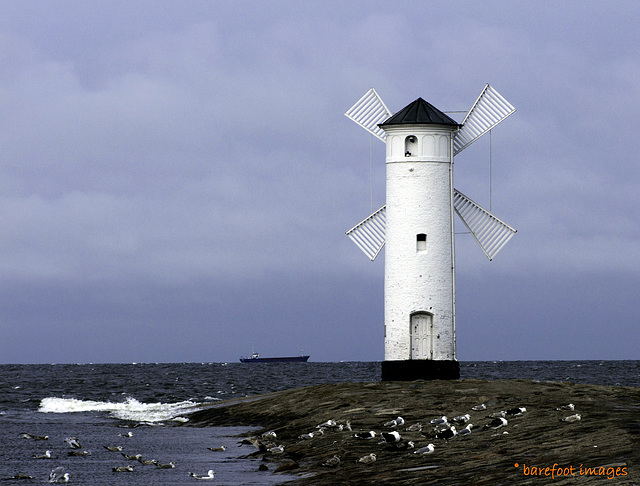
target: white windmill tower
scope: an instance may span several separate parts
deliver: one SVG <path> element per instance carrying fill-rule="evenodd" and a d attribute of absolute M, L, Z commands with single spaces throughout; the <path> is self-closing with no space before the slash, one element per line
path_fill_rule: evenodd
<path fill-rule="evenodd" d="M 500 220 L 453 187 L 453 162 L 456 155 L 515 111 L 514 107 L 487 83 L 461 124 L 420 98 L 393 115 L 372 87 L 345 115 L 386 143 L 386 204 L 346 233 L 373 262 L 385 244 L 385 360 L 382 364 L 382 380 L 459 379 L 459 365 L 456 359 L 455 338 L 455 284 L 454 211 L 458 215 L 490 261 L 517 231 Z"/>

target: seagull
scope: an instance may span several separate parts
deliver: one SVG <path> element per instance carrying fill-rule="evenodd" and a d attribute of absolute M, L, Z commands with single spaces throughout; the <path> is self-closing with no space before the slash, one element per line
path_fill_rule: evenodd
<path fill-rule="evenodd" d="M 351 422 L 350 420 L 346 420 L 346 423 L 344 425 L 343 430 L 352 431 Z"/>
<path fill-rule="evenodd" d="M 376 455 L 375 453 L 371 453 L 361 457 L 357 460 L 358 463 L 369 464 L 370 464 L 376 461 Z"/>
<path fill-rule="evenodd" d="M 561 421 L 571 423 L 581 420 L 581 415 L 579 414 L 574 414 L 561 419 Z"/>
<path fill-rule="evenodd" d="M 490 428 L 497 429 L 505 426 L 509 423 L 508 422 L 505 418 L 501 417 L 497 417 L 491 422 L 483 427 L 485 429 Z"/>
<path fill-rule="evenodd" d="M 46 452 L 42 455 L 34 455 L 33 458 L 36 459 L 49 459 L 53 456 L 51 456 L 51 452 L 50 450 L 46 450 Z"/>
<path fill-rule="evenodd" d="M 124 434 L 121 433 L 117 435 L 120 437 L 127 438 L 133 437 L 133 432 L 130 431 Z"/>
<path fill-rule="evenodd" d="M 14 476 L 6 478 L 2 478 L 5 480 L 29 480 L 34 479 L 32 476 L 24 474 L 15 474 Z"/>
<path fill-rule="evenodd" d="M 70 450 L 72 451 L 68 451 L 68 456 L 79 457 L 90 455 L 90 454 L 88 451 L 84 450 Z"/>
<path fill-rule="evenodd" d="M 367 431 L 369 432 L 362 432 L 354 434 L 353 437 L 359 439 L 371 439 L 375 437 L 376 436 L 376 432 L 372 431 Z"/>
<path fill-rule="evenodd" d="M 457 434 L 455 427 L 453 424 L 450 428 L 442 430 L 442 431 L 436 433 L 435 437 L 438 439 L 442 439 L 446 441 L 456 436 Z"/>
<path fill-rule="evenodd" d="M 561 406 L 555 409 L 558 411 L 563 411 L 567 410 L 568 411 L 572 411 L 575 409 L 575 405 L 573 403 L 569 403 L 569 404 Z"/>
<path fill-rule="evenodd" d="M 201 480 L 205 480 L 214 479 L 216 472 L 210 469 L 206 475 L 202 475 L 191 472 L 189 472 L 189 476 L 193 477 L 193 478 Z"/>
<path fill-rule="evenodd" d="M 141 457 L 137 459 L 138 461 L 139 462 L 144 465 L 155 465 L 157 464 L 157 460 L 153 459 L 154 460 L 148 460 L 142 459 Z"/>
<path fill-rule="evenodd" d="M 468 414 L 465 414 L 454 417 L 452 420 L 455 423 L 462 424 L 468 422 L 470 419 L 470 415 Z"/>
<path fill-rule="evenodd" d="M 171 469 L 175 468 L 175 462 L 170 462 L 167 464 L 165 464 L 155 461 L 155 465 L 159 468 L 164 469 Z"/>
<path fill-rule="evenodd" d="M 477 405 L 473 407 L 472 408 L 473 411 L 479 411 L 486 410 L 486 404 L 482 403 L 482 404 Z"/>
<path fill-rule="evenodd" d="M 410 450 L 415 448 L 415 443 L 412 441 L 402 441 L 400 442 L 387 444 L 386 449 L 392 451 L 403 451 Z"/>
<path fill-rule="evenodd" d="M 133 466 L 129 465 L 125 466 L 117 466 L 112 468 L 112 471 L 115 472 L 132 472 L 134 471 Z"/>
<path fill-rule="evenodd" d="M 223 445 L 224 446 L 216 447 L 208 447 L 207 449 L 213 452 L 222 452 L 226 451 L 226 447 Z"/>
<path fill-rule="evenodd" d="M 335 420 L 330 419 L 325 422 L 316 426 L 316 428 L 333 428 L 337 427 L 337 424 Z"/>
<path fill-rule="evenodd" d="M 47 440 L 50 438 L 47 436 L 41 436 L 28 433 L 22 433 L 21 436 L 21 438 L 37 440 Z"/>
<path fill-rule="evenodd" d="M 277 435 L 275 431 L 269 431 L 261 435 L 261 438 L 264 440 L 272 440 L 276 439 Z"/>
<path fill-rule="evenodd" d="M 112 452 L 121 452 L 122 450 L 122 446 L 104 446 L 105 449 Z"/>
<path fill-rule="evenodd" d="M 418 422 L 406 428 L 406 431 L 413 432 L 421 432 L 422 430 L 422 423 L 420 422 Z"/>
<path fill-rule="evenodd" d="M 382 432 L 381 434 L 386 443 L 396 443 L 401 441 L 402 439 L 400 435 L 397 431 L 392 431 L 394 432 Z"/>
<path fill-rule="evenodd" d="M 142 457 L 141 454 L 131 455 L 129 455 L 123 452 L 121 452 L 121 454 L 125 459 L 133 461 L 134 460 L 138 460 Z"/>
<path fill-rule="evenodd" d="M 518 416 L 521 415 L 527 411 L 525 407 L 518 407 L 516 408 L 512 408 L 505 411 L 506 415 L 514 416 Z"/>
<path fill-rule="evenodd" d="M 436 425 L 444 425 L 448 424 L 448 421 L 446 416 L 442 416 L 442 417 L 434 419 L 431 420 L 430 423 Z"/>
<path fill-rule="evenodd" d="M 269 452 L 275 454 L 279 454 L 284 453 L 285 448 L 284 447 L 283 445 L 277 445 L 266 450 Z"/>
<path fill-rule="evenodd" d="M 391 427 L 393 428 L 404 425 L 405 421 L 404 420 L 401 416 L 398 416 L 397 418 L 387 422 L 383 425 L 386 427 Z"/>
<path fill-rule="evenodd" d="M 82 447 L 77 437 L 68 437 L 63 440 L 69 444 L 70 448 L 75 449 L 81 449 Z"/>
<path fill-rule="evenodd" d="M 434 444 L 431 443 L 426 446 L 418 449 L 414 451 L 414 454 L 429 454 L 433 453 L 435 449 Z"/>
<path fill-rule="evenodd" d="M 299 439 L 308 440 L 313 438 L 314 437 L 314 433 L 312 432 L 308 432 L 310 433 L 303 434 L 298 437 Z"/>
<path fill-rule="evenodd" d="M 49 482 L 68 482 L 70 478 L 70 476 L 68 473 L 64 473 L 64 467 L 60 466 L 53 469 L 50 473 L 49 478 Z"/>
<path fill-rule="evenodd" d="M 261 444 L 259 439 L 255 436 L 250 436 L 252 437 L 247 437 L 242 439 L 240 442 L 238 447 L 240 447 L 244 444 L 249 444 L 259 449 L 261 448 Z"/>
<path fill-rule="evenodd" d="M 340 463 L 341 461 L 339 456 L 338 455 L 334 455 L 334 456 L 330 458 L 323 463 L 322 464 L 323 466 L 332 467 L 337 467 Z"/>

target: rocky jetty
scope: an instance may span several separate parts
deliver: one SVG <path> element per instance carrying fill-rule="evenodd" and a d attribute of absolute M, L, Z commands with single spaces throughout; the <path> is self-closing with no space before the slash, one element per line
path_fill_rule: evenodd
<path fill-rule="evenodd" d="M 595 484 L 635 485 L 640 481 L 640 388 L 521 380 L 455 380 L 451 381 L 353 383 L 311 386 L 213 405 L 190 415 L 189 426 L 257 426 L 261 429 L 257 436 L 245 437 L 247 457 L 262 457 L 261 468 L 266 475 L 282 471 L 296 478 L 288 485 L 402 485 Z M 376 433 L 371 439 L 353 437 L 371 431 Z"/>

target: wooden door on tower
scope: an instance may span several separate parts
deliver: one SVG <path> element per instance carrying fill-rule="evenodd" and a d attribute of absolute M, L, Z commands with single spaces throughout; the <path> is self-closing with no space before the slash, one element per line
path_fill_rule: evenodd
<path fill-rule="evenodd" d="M 411 359 L 432 359 L 433 355 L 433 315 L 428 313 L 416 313 L 411 316 Z"/>

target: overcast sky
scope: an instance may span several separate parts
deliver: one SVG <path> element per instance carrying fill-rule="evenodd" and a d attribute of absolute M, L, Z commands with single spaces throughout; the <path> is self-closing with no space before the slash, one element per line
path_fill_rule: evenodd
<path fill-rule="evenodd" d="M 509 119 L 456 157 L 455 186 L 519 231 L 491 263 L 468 233 L 456 236 L 458 360 L 638 359 L 640 275 L 640 3 L 634 0 L 539 2 L 486 1 L 310 2 L 187 1 L 18 1 L 0 3 L 0 363 L 235 361 L 255 349 L 265 355 L 311 354 L 311 361 L 383 360 L 383 255 L 372 264 L 344 233 L 385 202 L 384 146 L 342 114 L 373 85 L 393 112 L 422 97 L 443 111 L 467 110 L 488 82 L 518 109 Z"/>

